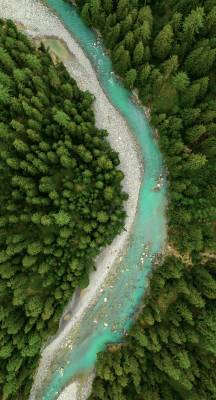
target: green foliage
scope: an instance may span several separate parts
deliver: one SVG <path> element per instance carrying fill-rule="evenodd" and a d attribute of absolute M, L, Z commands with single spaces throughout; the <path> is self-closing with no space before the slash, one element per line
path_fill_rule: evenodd
<path fill-rule="evenodd" d="M 125 79 L 125 83 L 128 88 L 131 89 L 134 87 L 137 75 L 136 69 L 130 69 L 126 74 Z"/>
<path fill-rule="evenodd" d="M 168 57 L 172 48 L 173 40 L 173 33 L 172 26 L 168 24 L 167 24 L 156 37 L 153 44 L 153 50 L 155 57 L 161 59 L 159 60 L 163 60 Z"/>
<path fill-rule="evenodd" d="M 170 237 L 175 246 L 184 251 L 192 250 L 206 246 L 211 249 L 215 247 L 213 235 L 214 231 L 213 225 L 209 226 L 207 235 L 205 222 L 212 221 L 215 217 L 215 182 L 214 178 L 215 164 L 214 160 L 215 150 L 215 121 L 216 117 L 215 94 L 215 66 L 216 44 L 214 36 L 216 23 L 215 0 L 208 2 L 199 0 L 192 2 L 188 0 L 146 1 L 144 7 L 142 2 L 125 0 L 120 2 L 112 2 L 105 6 L 104 2 L 100 2 L 101 10 L 106 16 L 106 22 L 103 27 L 90 17 L 88 22 L 100 29 L 106 46 L 110 49 L 114 68 L 123 78 L 126 86 L 130 88 L 137 88 L 142 102 L 151 109 L 151 122 L 158 129 L 160 145 L 163 152 L 169 172 L 169 191 L 170 195 L 169 212 L 169 221 Z M 80 8 L 86 7 L 91 8 L 92 0 L 78 1 Z M 195 187 L 199 189 L 195 192 L 191 189 Z M 196 234 L 198 228 L 201 234 Z"/>
<path fill-rule="evenodd" d="M 215 304 L 216 296 L 216 271 L 214 262 L 199 263 L 188 272 L 188 267 L 174 257 L 167 257 L 163 265 L 153 275 L 150 294 L 145 298 L 145 307 L 124 340 L 124 346 L 119 346 L 118 350 L 114 352 L 108 349 L 105 353 L 98 356 L 97 369 L 97 376 L 93 384 L 92 400 L 120 398 L 126 400 L 130 398 L 148 399 L 176 399 L 181 400 L 186 399 L 210 399 L 215 397 L 215 372 L 211 365 L 215 364 L 216 349 L 215 344 L 216 322 Z M 159 281 L 163 281 L 163 285 L 159 285 Z"/>
<path fill-rule="evenodd" d="M 216 376 L 212 367 L 215 363 L 215 289 L 215 242 L 216 192 L 215 188 L 216 122 L 215 84 L 216 48 L 216 0 L 152 0 L 142 1 L 134 0 L 113 1 L 108 7 L 101 1 L 101 10 L 106 21 L 104 25 L 96 24 L 90 16 L 88 23 L 99 29 L 110 52 L 114 69 L 121 77 L 128 88 L 137 88 L 140 100 L 151 111 L 151 123 L 157 129 L 160 145 L 168 169 L 169 189 L 168 220 L 169 240 L 176 251 L 185 256 L 190 262 L 184 263 L 174 258 L 165 260 L 164 265 L 153 275 L 150 294 L 144 300 L 145 306 L 123 346 L 116 352 L 107 352 L 99 357 L 95 382 L 91 399 L 104 399 L 191 400 L 216 399 Z M 91 6 L 92 0 L 77 0 L 80 8 Z"/>
<path fill-rule="evenodd" d="M 94 267 L 94 259 L 103 246 L 110 243 L 123 227 L 125 215 L 123 203 L 127 195 L 122 192 L 121 183 L 124 174 L 116 168 L 119 164 L 118 155 L 111 148 L 106 139 L 107 131 L 96 129 L 92 108 L 93 96 L 89 93 L 80 91 L 61 63 L 54 65 L 48 52 L 42 45 L 36 50 L 23 33 L 18 32 L 11 20 L 0 24 L 0 183 L 1 187 L 0 200 L 1 204 L 0 215 L 0 320 L 1 337 L 0 358 L 0 397 L 5 400 L 18 398 L 27 399 L 42 345 L 56 331 L 63 308 L 72 295 L 76 286 L 87 287 L 89 273 Z M 98 10 L 96 1 L 93 9 Z"/>

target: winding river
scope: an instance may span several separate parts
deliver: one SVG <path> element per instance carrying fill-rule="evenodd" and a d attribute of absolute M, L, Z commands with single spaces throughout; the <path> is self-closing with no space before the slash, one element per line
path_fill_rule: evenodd
<path fill-rule="evenodd" d="M 65 386 L 78 374 L 92 370 L 96 361 L 97 353 L 103 350 L 108 343 L 116 343 L 122 341 L 125 332 L 131 324 L 133 316 L 148 286 L 148 277 L 153 267 L 156 255 L 162 252 L 166 238 L 166 222 L 165 218 L 166 198 L 166 186 L 162 158 L 153 133 L 143 109 L 134 102 L 132 94 L 123 87 L 113 72 L 109 57 L 105 54 L 102 44 L 93 31 L 88 28 L 78 15 L 75 7 L 68 4 L 61 0 L 47 0 L 46 2 L 63 22 L 67 29 L 82 47 L 95 69 L 101 86 L 110 101 L 123 116 L 133 132 L 142 154 L 144 166 L 144 172 L 140 189 L 137 211 L 127 251 L 122 260 L 116 268 L 116 272 L 100 294 L 96 303 L 89 308 L 85 315 L 73 341 L 74 345 L 71 350 L 63 348 L 51 366 L 49 375 L 36 395 L 36 399 L 51 400 L 57 399 Z M 160 189 L 155 190 L 159 179 L 162 183 Z"/>

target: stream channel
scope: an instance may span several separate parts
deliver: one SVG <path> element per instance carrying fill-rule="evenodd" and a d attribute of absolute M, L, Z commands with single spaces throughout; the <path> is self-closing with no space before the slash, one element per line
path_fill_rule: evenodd
<path fill-rule="evenodd" d="M 155 263 L 155 257 L 163 251 L 166 240 L 166 220 L 165 216 L 166 204 L 166 185 L 165 170 L 161 154 L 143 107 L 137 105 L 131 92 L 125 89 L 113 72 L 111 62 L 103 47 L 102 43 L 95 33 L 82 21 L 75 7 L 61 0 L 47 0 L 46 2 L 64 24 L 67 29 L 83 49 L 96 71 L 99 82 L 109 100 L 122 115 L 133 133 L 138 144 L 143 159 L 144 167 L 135 220 L 126 253 L 117 267 L 116 272 L 109 283 L 100 294 L 94 304 L 88 308 L 76 333 L 76 338 L 72 349 L 61 349 L 51 366 L 49 373 L 35 399 L 52 400 L 57 399 L 64 388 L 77 374 L 86 373 L 92 370 L 95 364 L 98 352 L 104 351 L 106 345 L 112 343 L 118 343 L 124 340 L 124 334 L 129 328 L 133 320 L 133 316 L 142 300 L 149 284 L 149 275 Z M 155 189 L 159 181 L 161 184 L 159 190 Z"/>

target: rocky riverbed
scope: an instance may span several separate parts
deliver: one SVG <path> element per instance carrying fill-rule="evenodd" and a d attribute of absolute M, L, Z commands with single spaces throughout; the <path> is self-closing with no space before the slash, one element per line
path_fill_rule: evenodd
<path fill-rule="evenodd" d="M 128 240 L 135 216 L 143 166 L 141 160 L 138 147 L 133 136 L 124 119 L 119 113 L 110 103 L 99 84 L 96 74 L 91 64 L 78 44 L 68 32 L 57 16 L 53 13 L 39 0 L 0 0 L 0 17 L 12 19 L 23 26 L 27 34 L 34 39 L 55 39 L 59 40 L 58 46 L 64 46 L 62 54 L 67 54 L 63 61 L 70 74 L 75 78 L 79 86 L 83 90 L 88 90 L 95 95 L 94 109 L 96 120 L 96 124 L 98 128 L 106 129 L 110 132 L 108 139 L 115 150 L 119 152 L 121 162 L 120 167 L 125 175 L 124 184 L 124 189 L 129 195 L 129 199 L 126 204 L 127 218 L 125 228 L 126 230 L 113 241 L 112 245 L 103 250 L 96 261 L 97 270 L 91 274 L 89 286 L 83 291 L 81 296 L 77 299 L 74 305 L 74 298 L 67 307 L 67 323 L 61 323 L 61 331 L 43 352 L 38 372 L 36 378 L 32 393 L 32 400 L 34 397 L 34 388 L 39 385 L 45 370 L 49 369 L 50 363 L 58 349 L 73 326 L 79 324 L 89 305 L 93 303 L 101 287 L 108 275 L 112 273 L 114 266 L 126 249 Z M 85 398 L 85 389 L 78 390 L 77 386 L 73 384 L 60 395 L 59 400 L 76 399 L 79 391 L 79 398 Z"/>

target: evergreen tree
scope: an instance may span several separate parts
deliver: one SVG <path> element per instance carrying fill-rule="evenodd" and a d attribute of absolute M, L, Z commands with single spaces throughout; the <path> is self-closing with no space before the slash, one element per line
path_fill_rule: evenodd
<path fill-rule="evenodd" d="M 169 25 L 164 26 L 164 27 L 161 31 L 156 37 L 154 41 L 154 45 L 153 49 L 155 57 L 159 58 L 160 60 L 164 60 L 169 55 L 172 48 L 173 40 L 173 33 L 172 26 L 168 24 Z"/>
<path fill-rule="evenodd" d="M 135 66 L 139 66 L 142 62 L 143 57 L 144 53 L 144 49 L 143 44 L 142 42 L 139 42 L 136 46 L 134 50 L 133 57 L 133 63 Z"/>
<path fill-rule="evenodd" d="M 176 257 L 165 258 L 164 264 L 155 271 L 151 280 L 151 290 L 144 300 L 144 306 L 127 337 L 123 339 L 124 345 L 116 352 L 106 351 L 104 355 L 100 355 L 97 366 L 97 374 L 93 388 L 92 399 L 169 399 L 209 400 L 215 398 L 215 373 L 212 367 L 215 361 L 213 338 L 215 334 L 215 330 L 213 314 L 215 297 L 215 273 L 213 262 L 215 255 L 215 202 L 216 198 L 215 185 L 215 132 L 216 128 L 215 103 L 215 41 L 216 23 L 215 0 L 198 0 L 194 1 L 182 0 L 151 0 L 144 2 L 112 1 L 112 10 L 106 10 L 107 25 L 114 27 L 118 18 L 119 34 L 110 50 L 114 69 L 123 79 L 128 88 L 138 88 L 139 98 L 151 112 L 151 124 L 157 128 L 160 146 L 169 172 L 169 202 L 168 213 L 169 225 L 168 229 L 170 246 Z M 110 32 L 105 28 L 102 33 L 106 45 Z M 131 60 L 121 65 L 121 61 L 124 57 Z M 89 2 L 85 0 L 80 7 Z M 127 58 L 124 50 L 128 51 Z"/>
<path fill-rule="evenodd" d="M 123 227 L 125 215 L 123 203 L 128 197 L 122 190 L 121 184 L 123 173 L 118 169 L 119 159 L 117 153 L 112 150 L 105 138 L 108 133 L 95 127 L 92 109 L 93 96 L 87 92 L 81 92 L 62 64 L 53 64 L 47 50 L 41 45 L 37 50 L 10 20 L 1 24 L 0 33 L 0 143 L 1 185 L 0 236 L 1 240 L 0 263 L 0 315 L 1 337 L 0 360 L 0 398 L 5 399 L 28 399 L 35 369 L 37 365 L 42 345 L 56 332 L 62 311 L 77 286 L 84 288 L 88 285 L 88 274 L 94 267 L 94 258 L 106 244 L 110 243 L 114 237 Z M 95 13 L 100 11 L 100 2 L 93 1 L 88 15 L 90 19 L 92 8 Z"/>

